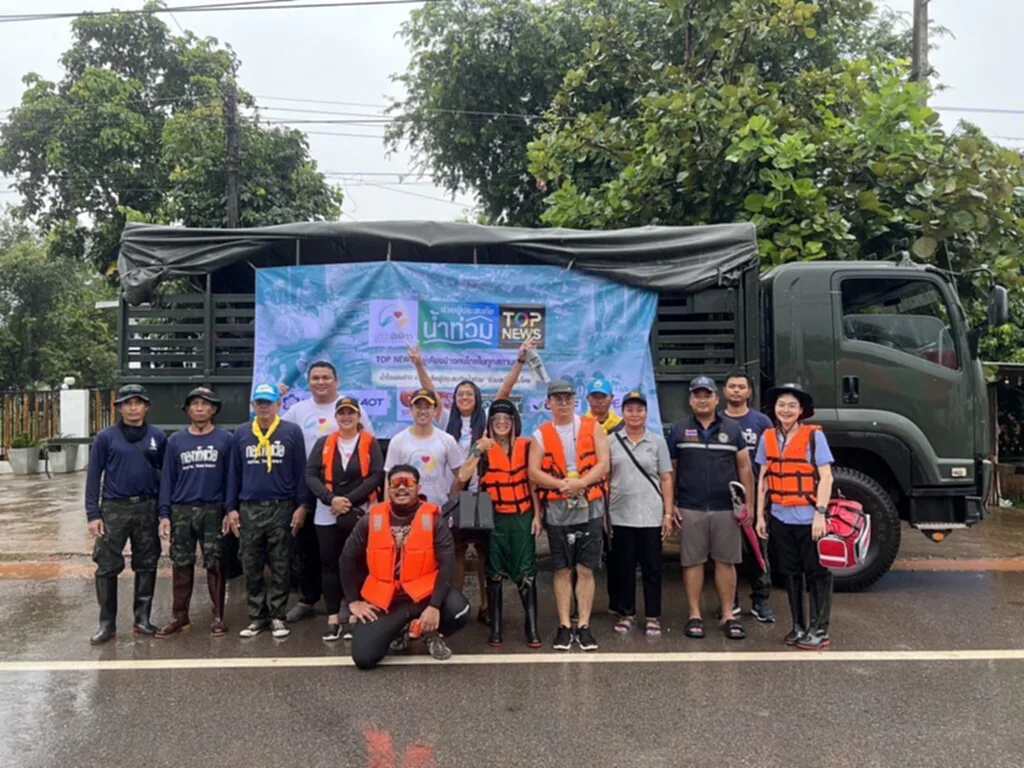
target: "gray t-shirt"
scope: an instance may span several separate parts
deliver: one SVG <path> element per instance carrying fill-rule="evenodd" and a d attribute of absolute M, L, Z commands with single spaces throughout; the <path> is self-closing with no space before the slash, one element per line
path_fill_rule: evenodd
<path fill-rule="evenodd" d="M 650 481 L 644 477 L 627 454 L 627 447 L 650 478 L 660 488 L 662 475 L 670 475 L 672 471 L 671 461 L 667 444 L 663 437 L 648 430 L 637 444 L 633 444 L 623 431 L 609 437 L 611 468 L 610 518 L 612 525 L 628 527 L 660 527 L 664 518 L 664 502 Z M 627 446 L 623 447 L 620 436 Z"/>
<path fill-rule="evenodd" d="M 546 525 L 563 526 L 578 525 L 603 516 L 606 502 L 604 498 L 590 503 L 584 508 L 570 508 L 566 501 L 550 501 L 545 504 L 544 517 Z M 576 471 L 578 433 L 581 425 L 581 417 L 575 416 L 573 424 L 555 426 L 562 441 L 568 472 Z M 533 433 L 541 447 L 545 448 L 543 435 L 539 429 Z"/>

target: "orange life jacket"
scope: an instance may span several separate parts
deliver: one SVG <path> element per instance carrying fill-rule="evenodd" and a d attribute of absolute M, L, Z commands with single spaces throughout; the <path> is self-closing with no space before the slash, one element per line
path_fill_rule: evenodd
<path fill-rule="evenodd" d="M 540 429 L 543 439 L 545 453 L 542 462 L 542 470 L 557 478 L 566 478 L 568 469 L 564 447 L 554 422 L 546 422 Z M 597 465 L 595 434 L 598 423 L 593 417 L 583 416 L 581 420 L 576 447 L 577 458 L 576 465 L 580 478 Z M 587 489 L 586 498 L 590 501 L 596 501 L 605 494 L 605 482 L 601 481 Z M 564 496 L 555 489 L 538 489 L 538 494 L 543 502 L 566 500 Z"/>
<path fill-rule="evenodd" d="M 818 481 L 818 470 L 808 459 L 811 441 L 820 429 L 819 425 L 799 425 L 795 434 L 791 435 L 783 450 L 780 449 L 778 430 L 773 428 L 764 432 L 766 462 L 765 466 L 766 472 L 765 477 L 771 502 L 784 506 L 815 506 Z"/>
<path fill-rule="evenodd" d="M 487 471 L 481 479 L 480 487 L 487 490 L 492 499 L 495 512 L 502 514 L 524 514 L 532 510 L 532 502 L 528 478 L 528 455 L 530 440 L 526 438 L 518 438 L 513 448 L 511 459 L 496 442 L 487 455 Z"/>
<path fill-rule="evenodd" d="M 322 455 L 322 465 L 323 479 L 325 486 L 329 492 L 334 493 L 334 461 L 340 439 L 340 432 L 336 431 L 329 435 L 324 444 Z M 357 454 L 359 459 L 361 476 L 365 478 L 369 476 L 371 469 L 371 446 L 374 436 L 366 431 L 358 432 Z M 378 495 L 375 490 L 368 499 L 372 503 L 376 502 Z"/>
<path fill-rule="evenodd" d="M 434 545 L 434 533 L 440 514 L 439 506 L 428 503 L 422 503 L 413 518 L 408 536 L 401 550 L 400 573 L 396 582 L 395 570 L 399 555 L 392 532 L 390 518 L 392 511 L 390 501 L 372 506 L 368 516 L 369 529 L 367 547 L 367 562 L 369 573 L 361 592 L 364 599 L 385 612 L 389 609 L 399 587 L 415 602 L 425 600 L 433 594 L 439 571 Z"/>

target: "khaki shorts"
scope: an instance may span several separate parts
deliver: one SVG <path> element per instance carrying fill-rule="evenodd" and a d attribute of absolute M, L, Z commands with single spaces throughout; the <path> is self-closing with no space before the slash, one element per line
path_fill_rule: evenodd
<path fill-rule="evenodd" d="M 710 559 L 718 563 L 737 564 L 742 563 L 742 533 L 734 518 L 732 510 L 712 511 L 699 511 L 682 509 L 681 544 L 681 563 L 684 568 L 701 565 Z"/>

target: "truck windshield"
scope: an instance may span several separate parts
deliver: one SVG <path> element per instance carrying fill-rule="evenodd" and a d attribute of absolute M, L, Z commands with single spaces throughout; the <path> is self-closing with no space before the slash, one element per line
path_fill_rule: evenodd
<path fill-rule="evenodd" d="M 950 369 L 959 369 L 959 358 L 950 326 L 951 312 L 937 284 L 927 279 L 873 277 L 842 280 L 843 332 L 847 339 L 868 342 L 909 354 Z"/>

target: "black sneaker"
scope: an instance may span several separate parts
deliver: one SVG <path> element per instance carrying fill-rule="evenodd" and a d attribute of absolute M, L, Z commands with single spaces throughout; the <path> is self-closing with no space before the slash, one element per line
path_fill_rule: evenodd
<path fill-rule="evenodd" d="M 340 623 L 330 623 L 322 637 L 323 641 L 333 642 L 342 638 L 342 627 Z"/>
<path fill-rule="evenodd" d="M 556 634 L 553 644 L 555 650 L 567 651 L 571 648 L 574 638 L 572 629 L 568 627 L 560 626 Z"/>
<path fill-rule="evenodd" d="M 580 626 L 576 632 L 576 640 L 582 651 L 592 651 L 597 650 L 598 644 L 588 626 Z"/>

